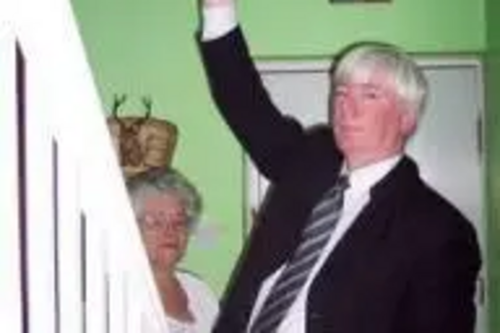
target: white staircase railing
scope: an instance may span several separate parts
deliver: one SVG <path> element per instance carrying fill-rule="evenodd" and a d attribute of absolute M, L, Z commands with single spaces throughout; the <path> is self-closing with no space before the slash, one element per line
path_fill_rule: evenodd
<path fill-rule="evenodd" d="M 133 216 L 98 97 L 72 12 L 69 0 L 15 0 L 15 15 L 5 20 L 7 28 L 1 30 L 0 53 L 0 146 L 2 164 L 0 168 L 1 186 L 0 260 L 1 322 L 11 333 L 142 333 L 142 321 L 146 319 L 162 325 L 164 321 L 155 319 L 162 314 L 160 301 Z M 168 328 L 158 326 L 158 332 L 168 332 Z"/>
<path fill-rule="evenodd" d="M 0 15 L 0 84 L 2 88 L 0 88 L 0 157 L 2 161 L 0 169 L 0 270 L 0 322 L 14 332 L 21 332 L 22 323 L 21 308 L 21 275 L 19 270 L 21 259 L 19 251 L 19 235 L 17 222 L 19 213 L 18 171 L 17 154 L 18 141 L 16 127 L 17 116 L 16 112 L 15 71 L 15 42 L 12 30 L 5 24 L 6 20 Z"/>

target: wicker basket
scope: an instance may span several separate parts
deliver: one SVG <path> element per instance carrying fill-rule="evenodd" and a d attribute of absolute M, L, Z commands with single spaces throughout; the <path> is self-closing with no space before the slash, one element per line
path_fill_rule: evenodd
<path fill-rule="evenodd" d="M 149 168 L 167 166 L 171 164 L 173 157 L 177 141 L 178 131 L 176 126 L 168 121 L 149 117 L 149 114 L 143 117 L 119 117 L 114 115 L 107 120 L 112 137 L 114 146 L 119 158 L 122 169 L 127 179 Z"/>

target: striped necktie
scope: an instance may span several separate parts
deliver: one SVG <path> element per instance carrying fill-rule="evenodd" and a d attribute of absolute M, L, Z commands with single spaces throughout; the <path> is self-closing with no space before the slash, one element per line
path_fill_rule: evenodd
<path fill-rule="evenodd" d="M 275 332 L 307 280 L 312 268 L 320 256 L 332 233 L 340 217 L 343 204 L 343 195 L 345 190 L 348 186 L 348 180 L 346 176 L 341 176 L 333 187 L 327 191 L 319 202 L 313 209 L 307 225 L 303 231 L 301 242 L 288 263 L 278 278 L 270 291 L 254 321 L 249 332 L 254 333 L 268 333 Z"/>

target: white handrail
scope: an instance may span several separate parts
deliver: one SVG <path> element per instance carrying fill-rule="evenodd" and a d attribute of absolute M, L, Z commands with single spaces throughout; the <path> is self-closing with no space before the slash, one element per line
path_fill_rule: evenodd
<path fill-rule="evenodd" d="M 0 32 L 0 80 L 1 84 L 0 97 L 0 160 L 2 160 L 0 172 L 0 211 L 3 217 L 0 226 L 0 322 L 13 333 L 20 333 L 22 329 L 21 292 L 21 285 L 19 242 L 18 222 L 19 194 L 18 187 L 17 138 L 16 125 L 18 120 L 16 111 L 15 92 L 16 83 L 15 72 L 15 40 L 13 30 L 8 25 L 4 25 L 6 18 L 2 17 L 0 24 L 3 28 Z M 0 12 L 5 13 L 1 5 Z"/>
<path fill-rule="evenodd" d="M 27 218 L 20 232 L 27 234 L 26 244 L 27 270 L 26 288 L 29 305 L 21 316 L 28 324 L 23 331 L 33 333 L 67 332 L 100 333 L 142 333 L 142 320 L 162 315 L 161 304 L 128 200 L 125 188 L 101 107 L 70 5 L 69 0 L 20 0 L 17 5 L 14 29 L 24 57 L 26 94 L 25 113 L 26 122 Z M 168 332 L 167 327 L 158 327 L 158 332 Z M 164 325 L 164 320 L 153 320 L 159 325 Z"/>

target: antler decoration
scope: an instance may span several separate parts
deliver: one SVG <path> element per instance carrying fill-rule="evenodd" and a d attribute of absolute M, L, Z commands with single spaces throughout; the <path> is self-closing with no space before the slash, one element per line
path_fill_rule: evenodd
<path fill-rule="evenodd" d="M 114 118 L 116 118 L 119 116 L 117 115 L 119 107 L 124 104 L 127 98 L 127 95 L 125 94 L 117 95 L 119 94 L 114 94 L 113 98 L 112 113 Z"/>
<path fill-rule="evenodd" d="M 144 96 L 141 98 L 143 105 L 144 105 L 146 109 L 146 113 L 144 117 L 144 118 L 148 119 L 150 116 L 152 112 L 152 104 L 153 104 L 151 96 Z"/>

